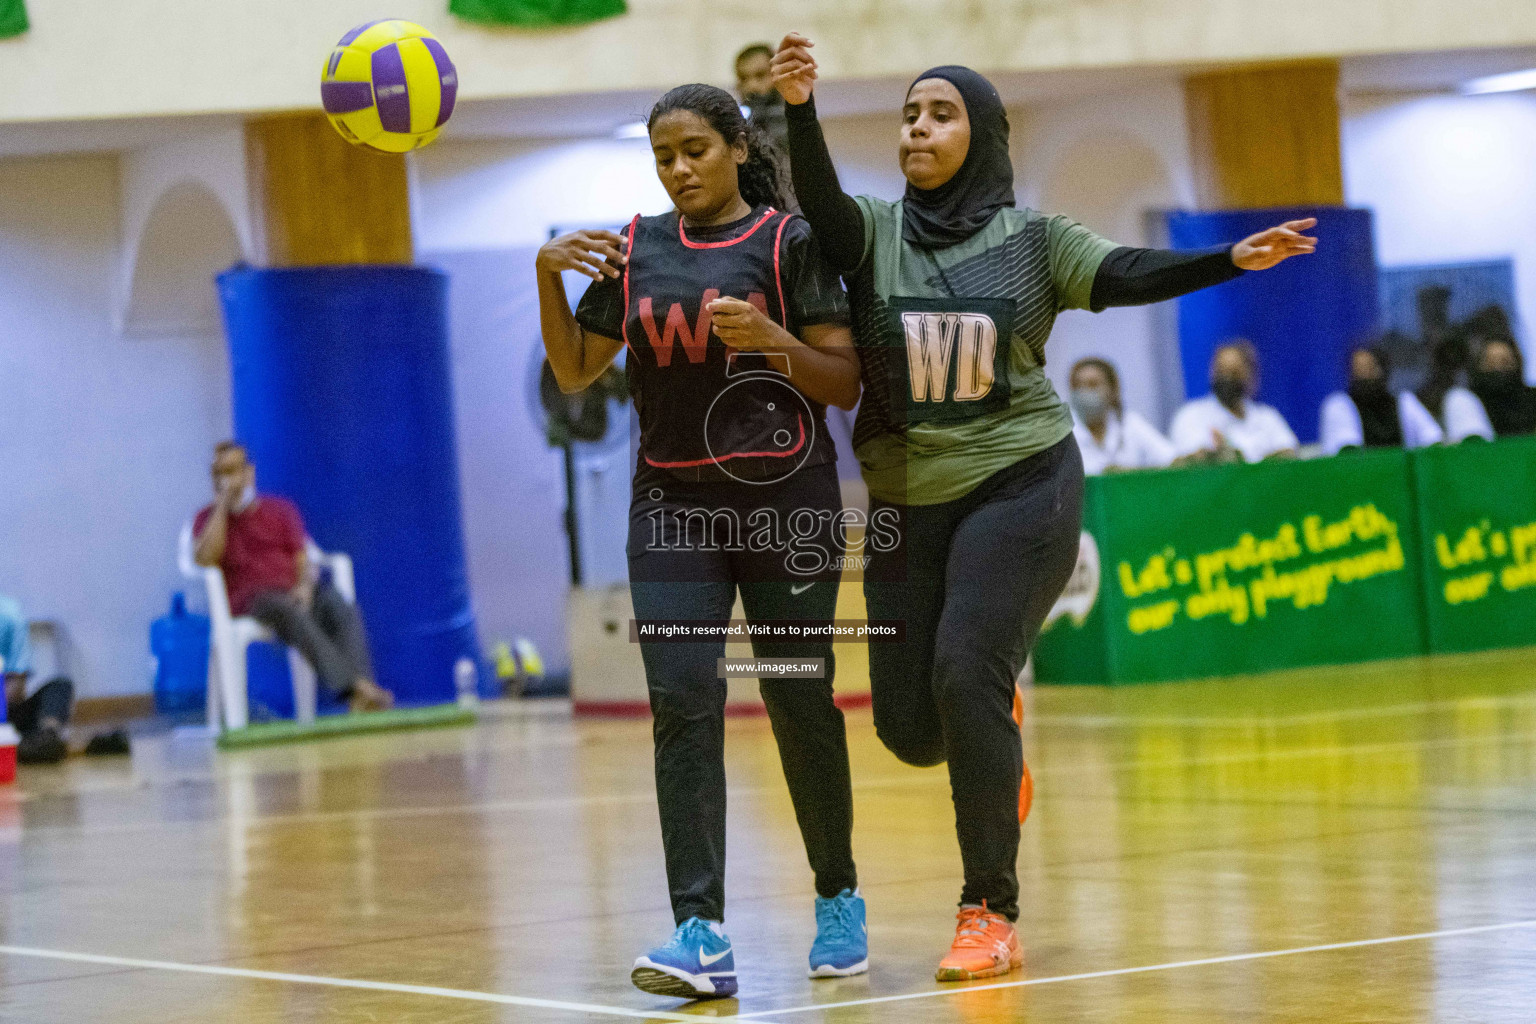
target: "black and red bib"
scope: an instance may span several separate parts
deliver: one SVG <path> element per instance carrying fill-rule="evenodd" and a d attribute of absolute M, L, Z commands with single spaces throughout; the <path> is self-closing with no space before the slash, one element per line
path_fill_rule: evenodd
<path fill-rule="evenodd" d="M 623 281 L 624 303 L 623 339 L 629 350 L 625 368 L 640 423 L 640 458 L 647 464 L 689 479 L 734 479 L 757 484 L 785 478 L 802 466 L 836 457 L 824 425 L 824 407 L 805 396 L 789 382 L 785 358 L 730 349 L 713 332 L 706 304 L 721 296 L 746 300 L 793 334 L 799 330 L 787 311 L 781 269 L 785 228 L 793 216 L 761 205 L 742 221 L 705 234 L 687 231 L 678 212 L 631 221 Z"/>

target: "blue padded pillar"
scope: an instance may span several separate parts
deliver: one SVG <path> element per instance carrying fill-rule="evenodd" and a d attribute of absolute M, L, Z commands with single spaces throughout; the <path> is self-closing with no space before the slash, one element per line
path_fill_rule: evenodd
<path fill-rule="evenodd" d="M 296 501 L 316 542 L 324 549 L 348 552 L 354 560 L 359 603 L 367 624 L 378 680 L 404 704 L 440 703 L 455 698 L 453 667 L 459 657 L 479 658 L 467 581 L 449 369 L 445 274 L 422 267 L 381 265 L 274 269 L 234 268 L 218 278 L 230 347 L 235 430 L 256 463 L 259 489 Z"/>

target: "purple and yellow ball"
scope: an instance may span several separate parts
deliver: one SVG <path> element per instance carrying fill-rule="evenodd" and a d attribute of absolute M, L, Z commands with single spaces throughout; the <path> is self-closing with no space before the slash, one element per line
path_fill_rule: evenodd
<path fill-rule="evenodd" d="M 439 41 L 425 27 L 394 19 L 375 21 L 356 27 L 343 36 L 324 64 L 321 89 L 322 106 L 334 127 L 348 142 L 383 152 L 400 154 L 432 143 L 452 114 L 458 86 L 456 69 Z"/>

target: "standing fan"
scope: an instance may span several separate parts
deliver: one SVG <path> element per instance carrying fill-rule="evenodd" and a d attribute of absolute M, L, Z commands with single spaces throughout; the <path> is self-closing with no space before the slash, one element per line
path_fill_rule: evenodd
<path fill-rule="evenodd" d="M 563 453 L 566 496 L 565 527 L 568 537 L 572 584 L 579 586 L 583 583 L 577 516 L 574 443 L 601 443 L 609 436 L 609 399 L 627 403 L 629 396 L 627 381 L 623 370 L 611 365 L 598 379 L 580 392 L 568 394 L 561 391 L 549 361 L 544 358 L 539 375 L 539 399 L 545 415 L 545 434 L 550 447 L 559 447 Z"/>

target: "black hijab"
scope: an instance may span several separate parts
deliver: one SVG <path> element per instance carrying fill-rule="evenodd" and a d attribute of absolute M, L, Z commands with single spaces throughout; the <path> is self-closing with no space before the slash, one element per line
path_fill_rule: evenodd
<path fill-rule="evenodd" d="M 907 183 L 903 204 L 903 240 L 931 250 L 958 244 L 982 229 L 1002 207 L 1015 205 L 1012 164 L 1009 158 L 1009 123 L 1000 97 L 994 86 L 983 76 L 968 68 L 950 65 L 932 68 L 918 77 L 912 84 L 928 79 L 943 79 L 954 86 L 964 101 L 971 131 L 969 148 L 962 166 L 951 179 L 935 189 L 924 190 Z"/>
<path fill-rule="evenodd" d="M 1387 382 L 1390 376 L 1390 359 L 1384 347 L 1361 346 L 1351 350 L 1348 357 L 1349 381 L 1346 392 L 1355 405 L 1361 419 L 1364 447 L 1401 446 L 1404 442 L 1397 397 L 1389 390 Z M 1355 359 L 1361 352 L 1369 355 L 1378 367 L 1381 376 L 1365 379 L 1356 379 L 1353 368 Z"/>

